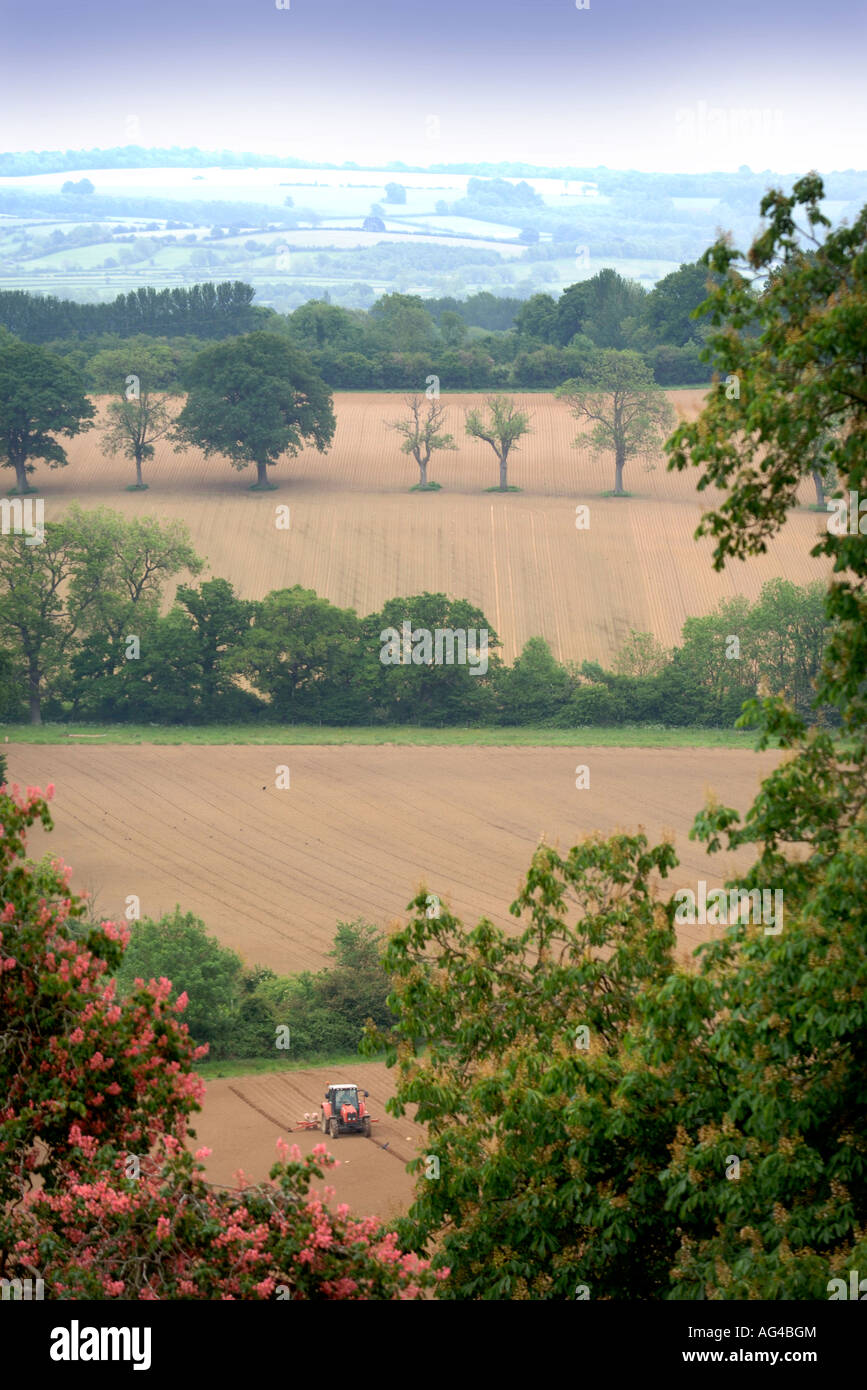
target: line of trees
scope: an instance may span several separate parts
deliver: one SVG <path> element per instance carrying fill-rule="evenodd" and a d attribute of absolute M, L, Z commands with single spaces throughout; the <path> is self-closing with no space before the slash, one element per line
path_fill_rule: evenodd
<path fill-rule="evenodd" d="M 255 489 L 271 488 L 267 469 L 306 446 L 327 453 L 336 427 L 331 392 L 309 357 L 290 340 L 263 330 L 203 348 L 184 370 L 185 402 L 175 417 L 169 408 L 174 389 L 158 390 L 172 369 L 168 351 L 145 346 L 101 352 L 92 365 L 99 379 L 114 391 L 102 440 L 103 453 L 124 453 L 136 466 L 135 490 L 145 488 L 141 465 L 154 454 L 154 441 L 168 435 L 179 449 L 191 445 L 228 459 L 237 470 L 256 465 Z M 70 437 L 90 427 L 95 412 L 78 373 L 63 359 L 40 346 L 19 341 L 8 334 L 0 337 L 0 462 L 15 470 L 18 493 L 26 493 L 36 458 L 60 468 L 69 462 L 57 435 Z M 637 353 L 591 349 L 578 376 L 557 387 L 576 419 L 595 426 L 587 439 L 577 438 L 574 445 L 615 454 L 615 496 L 623 495 L 623 469 L 629 458 L 658 446 L 674 419 L 674 411 Z M 433 452 L 455 448 L 435 375 L 428 375 L 427 405 L 418 393 L 406 397 L 407 417 L 389 423 L 405 438 L 401 449 L 417 461 L 422 489 L 439 486 L 428 479 L 427 468 Z M 530 416 L 509 397 L 498 392 L 465 413 L 465 434 L 489 444 L 497 460 L 500 491 L 508 491 L 508 456 L 531 431 Z"/>
<path fill-rule="evenodd" d="M 118 295 L 111 303 L 84 303 L 17 290 L 0 291 L 0 325 L 28 342 L 44 343 L 56 339 L 80 339 L 99 334 L 116 334 L 124 338 L 140 333 L 168 337 L 192 335 L 207 339 L 232 336 L 253 330 L 262 311 L 253 309 L 254 288 L 239 281 L 217 283 L 207 283 L 161 290 L 148 286 Z"/>
<path fill-rule="evenodd" d="M 330 954 L 333 964 L 319 971 L 282 976 L 262 965 L 246 965 L 240 955 L 209 935 L 202 920 L 178 908 L 158 919 L 142 918 L 131 925 L 131 939 L 116 977 L 121 998 L 134 997 L 136 979 L 171 979 L 175 996 L 185 993 L 190 999 L 184 1018 L 196 1045 L 208 1044 L 208 1058 L 306 1058 L 357 1050 L 367 1020 L 389 1029 L 396 1020 L 386 1003 L 391 983 L 381 964 L 385 938 L 377 927 L 360 919 L 338 923 Z"/>
<path fill-rule="evenodd" d="M 48 344 L 84 369 L 97 353 L 138 334 L 164 339 L 169 346 L 181 338 L 215 339 L 263 328 L 285 335 L 311 356 L 314 365 L 332 389 L 407 389 L 433 371 L 451 390 L 502 387 L 551 389 L 577 373 L 592 348 L 638 351 L 660 386 L 709 381 L 712 368 L 700 357 L 707 340 L 707 325 L 691 316 L 707 298 L 708 276 L 700 266 L 688 263 L 662 280 L 650 291 L 608 269 L 567 288 L 558 299 L 542 293 L 523 300 L 480 292 L 463 301 L 449 296 L 430 299 L 396 292 L 383 295 L 367 310 L 345 308 L 314 298 L 285 315 L 253 305 L 254 289 L 237 281 L 158 291 L 150 287 L 120 295 L 110 304 L 84 304 L 17 291 L 0 292 L 0 326 L 31 342 Z"/>
<path fill-rule="evenodd" d="M 512 667 L 501 663 L 499 638 L 478 606 L 430 593 L 388 600 L 377 613 L 361 617 L 296 584 L 257 601 L 241 599 L 223 578 L 179 584 L 173 606 L 161 612 L 165 584 L 183 572 L 196 577 L 203 567 L 182 524 L 141 517 L 130 521 L 104 509 L 90 513 L 73 506 L 62 523 L 46 524 L 43 544 L 28 545 L 25 537 L 5 537 L 0 553 L 0 711 L 6 718 L 199 724 L 262 720 L 291 723 L 548 725 L 558 727 L 646 722 L 674 725 L 730 726 L 764 681 L 787 695 L 802 714 L 809 715 L 826 632 L 821 583 L 801 588 L 781 579 L 769 582 L 755 605 L 742 598 L 728 600 L 712 615 L 686 619 L 680 646 L 665 651 L 648 633 L 631 633 L 609 671 L 596 662 L 559 664 L 542 637 L 531 638 Z M 422 653 L 397 664 L 384 663 L 385 631 L 403 632 L 406 621 L 416 630 L 488 633 L 485 670 L 478 657 L 439 663 Z"/>

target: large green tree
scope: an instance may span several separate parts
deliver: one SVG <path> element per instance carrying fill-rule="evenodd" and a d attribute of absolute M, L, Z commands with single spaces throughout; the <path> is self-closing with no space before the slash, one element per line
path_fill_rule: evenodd
<path fill-rule="evenodd" d="M 369 341 L 374 348 L 390 352 L 422 352 L 432 348 L 436 340 L 436 325 L 421 296 L 393 292 L 382 295 L 369 310 L 367 332 Z"/>
<path fill-rule="evenodd" d="M 132 924 L 129 943 L 117 972 L 118 987 L 124 997 L 135 995 L 137 978 L 147 985 L 150 980 L 170 979 L 176 995 L 185 993 L 190 997 L 184 1019 L 196 1044 L 206 1043 L 220 1055 L 229 1039 L 240 1001 L 243 962 L 237 953 L 220 945 L 216 938 L 208 934 L 204 923 L 191 912 L 183 913 L 177 905 L 172 913 L 165 914 L 157 920 L 146 917 Z"/>
<path fill-rule="evenodd" d="M 22 342 L 5 333 L 0 341 L 0 463 L 15 470 L 17 492 L 31 492 L 26 475 L 34 471 L 33 459 L 47 461 L 51 467 L 64 467 L 68 462 L 65 451 L 56 436 L 73 437 L 89 427 L 94 414 L 94 408 L 85 393 L 83 380 L 77 370 L 57 355 L 38 345 Z"/>
<path fill-rule="evenodd" d="M 351 723 L 363 706 L 365 682 L 360 660 L 362 653 L 362 624 L 353 610 L 339 608 L 297 584 L 290 589 L 270 592 L 254 609 L 253 621 L 231 658 L 230 665 L 268 699 L 273 716 L 282 720 L 324 719 L 340 713 L 344 722 Z"/>
<path fill-rule="evenodd" d="M 490 709 L 494 674 L 500 664 L 496 649 L 502 644 L 481 610 L 467 601 L 429 592 L 418 595 L 389 599 L 380 612 L 363 620 L 369 655 L 368 695 L 376 715 L 395 722 L 448 723 L 484 718 Z M 436 630 L 443 634 L 437 650 Z"/>
<path fill-rule="evenodd" d="M 614 495 L 623 496 L 623 469 L 630 458 L 659 446 L 664 432 L 674 423 L 675 414 L 663 391 L 655 384 L 651 371 L 635 352 L 606 350 L 590 360 L 585 377 L 564 383 L 556 392 L 558 397 L 566 400 L 576 419 L 590 423 L 593 427 L 588 437 L 581 435 L 574 441 L 574 447 L 590 447 L 597 453 L 613 452 L 615 459 Z"/>
<path fill-rule="evenodd" d="M 31 723 L 41 724 L 42 700 L 64 670 L 77 626 L 76 619 L 64 601 L 63 590 L 79 555 L 74 534 L 67 525 L 49 522 L 44 529 L 44 539 L 40 545 L 28 545 L 23 537 L 7 537 L 0 548 L 0 620 L 13 666 L 23 678 Z"/>
<path fill-rule="evenodd" d="M 683 264 L 675 271 L 659 280 L 643 301 L 642 318 L 650 331 L 650 341 L 655 344 L 661 343 L 682 347 L 692 339 L 704 340 L 707 335 L 708 323 L 695 313 L 707 301 L 708 287 L 708 268 L 700 262 Z"/>
<path fill-rule="evenodd" d="M 254 488 L 270 488 L 267 470 L 287 454 L 295 457 L 303 447 L 312 446 L 324 454 L 330 445 L 336 425 L 330 392 L 306 355 L 275 334 L 258 331 L 202 351 L 194 360 L 187 373 L 188 398 L 176 422 L 174 435 L 180 446 L 192 444 L 202 449 L 206 455 L 222 454 L 239 470 L 254 462 L 258 472 Z"/>
<path fill-rule="evenodd" d="M 623 350 L 630 346 L 627 322 L 640 318 L 647 295 L 643 288 L 635 282 L 626 279 L 609 267 L 589 278 L 566 288 L 558 301 L 554 329 L 555 340 L 562 345 L 568 344 L 577 333 L 589 337 L 597 348 Z"/>
<path fill-rule="evenodd" d="M 119 670 L 129 679 L 142 668 L 127 660 L 128 637 L 135 636 L 140 646 L 158 614 L 165 581 L 184 569 L 196 574 L 203 566 L 191 547 L 186 529 L 180 522 L 160 523 L 156 518 L 137 518 L 130 522 L 108 510 L 85 511 L 73 504 L 61 523 L 46 523 L 43 543 L 29 546 L 25 537 L 8 537 L 0 549 L 0 619 L 9 650 L 25 681 L 31 721 L 39 724 L 44 697 L 59 697 L 65 692 L 74 700 L 79 690 L 94 699 L 94 681 L 116 683 Z"/>

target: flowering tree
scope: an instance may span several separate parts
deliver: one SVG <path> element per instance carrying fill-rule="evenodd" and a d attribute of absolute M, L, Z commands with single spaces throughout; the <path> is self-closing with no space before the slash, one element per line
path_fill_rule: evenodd
<path fill-rule="evenodd" d="M 373 1218 L 353 1219 L 345 1205 L 332 1212 L 309 1184 L 334 1162 L 322 1144 L 307 1158 L 281 1140 L 269 1182 L 245 1189 L 215 1188 L 201 1177 L 205 1149 L 189 1152 L 189 1118 L 199 1107 L 205 1088 L 191 1066 L 207 1049 L 196 1048 L 182 1019 L 187 997 L 170 1002 L 171 981 L 139 981 L 131 998 L 117 1000 L 113 980 L 128 939 L 126 931 L 108 922 L 86 926 L 82 901 L 68 891 L 70 869 L 57 861 L 32 864 L 25 859 L 26 829 L 37 821 L 52 829 L 47 801 L 35 787 L 22 798 L 16 787 L 0 795 L 0 1277 L 42 1277 L 47 1297 L 154 1299 L 189 1298 L 414 1299 L 436 1282 L 427 1261 L 399 1251 L 396 1238 Z"/>

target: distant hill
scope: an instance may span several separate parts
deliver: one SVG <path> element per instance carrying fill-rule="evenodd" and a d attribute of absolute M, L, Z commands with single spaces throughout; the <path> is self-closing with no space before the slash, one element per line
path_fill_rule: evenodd
<path fill-rule="evenodd" d="M 136 144 L 105 149 L 11 152 L 0 152 L 0 178 L 72 171 L 129 168 L 270 168 L 453 174 L 487 178 L 544 178 L 595 182 L 603 194 L 630 189 L 671 196 L 723 196 L 722 190 L 751 188 L 763 190 L 770 183 L 788 185 L 796 175 L 768 170 L 754 172 L 744 166 L 736 173 L 678 174 L 613 170 L 603 166 L 547 166 L 515 161 L 417 165 L 394 161 L 383 164 L 372 163 L 312 161 L 289 155 L 279 156 L 224 150 L 202 151 L 196 147 L 146 148 Z M 836 199 L 867 198 L 867 171 L 822 171 L 828 198 Z"/>

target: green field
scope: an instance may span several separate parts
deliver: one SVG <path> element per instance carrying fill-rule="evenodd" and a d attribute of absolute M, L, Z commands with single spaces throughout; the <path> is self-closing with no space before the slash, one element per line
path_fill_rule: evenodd
<path fill-rule="evenodd" d="M 307 1070 L 311 1068 L 332 1067 L 336 1069 L 355 1066 L 363 1061 L 365 1065 L 371 1062 L 385 1062 L 386 1053 L 362 1057 L 357 1053 L 326 1053 L 297 1058 L 275 1057 L 246 1059 L 204 1060 L 195 1066 L 195 1072 L 207 1081 L 224 1077 L 241 1076 L 279 1071 Z"/>
<path fill-rule="evenodd" d="M 751 748 L 755 737 L 752 732 L 731 729 L 673 728 L 651 725 L 627 725 L 611 727 L 582 726 L 569 729 L 526 726 L 494 728 L 420 728 L 409 726 L 354 727 L 272 724 L 204 726 L 104 725 L 65 725 L 47 724 L 39 725 L 0 725 L 0 731 L 7 742 L 91 746 L 103 744 L 210 745 L 334 745 L 493 746 L 588 747 L 706 747 Z"/>

